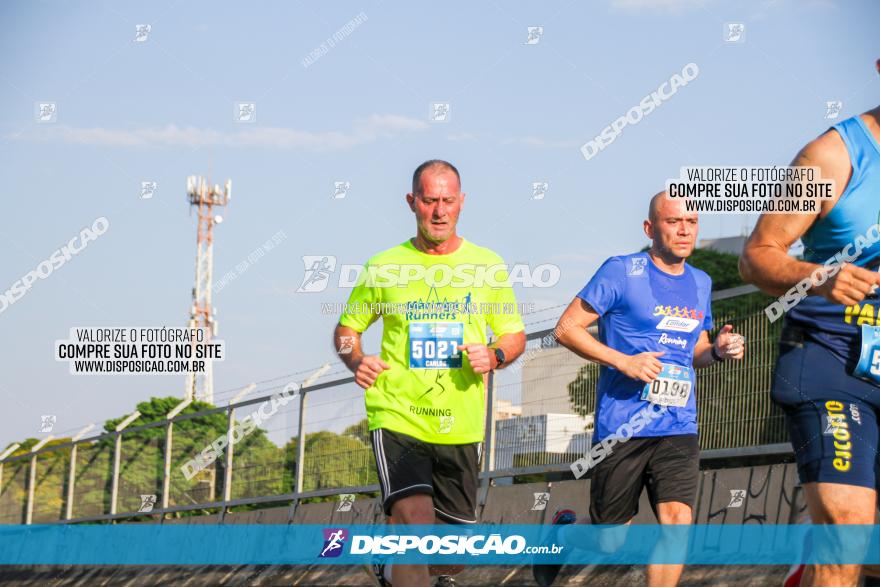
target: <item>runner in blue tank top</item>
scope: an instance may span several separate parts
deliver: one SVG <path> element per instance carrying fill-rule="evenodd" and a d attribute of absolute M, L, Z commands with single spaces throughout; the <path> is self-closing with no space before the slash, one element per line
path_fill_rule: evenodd
<path fill-rule="evenodd" d="M 636 514 L 641 493 L 645 487 L 660 524 L 691 524 L 699 477 L 699 451 L 696 409 L 696 379 L 693 370 L 728 358 L 743 359 L 744 341 L 729 324 L 722 327 L 713 345 L 707 334 L 713 327 L 711 311 L 711 277 L 686 263 L 695 246 L 698 228 L 698 213 L 686 211 L 684 201 L 669 199 L 663 191 L 652 198 L 643 231 L 652 241 L 650 251 L 608 258 L 564 312 L 555 331 L 560 343 L 580 356 L 601 364 L 597 393 L 594 444 L 589 453 L 571 466 L 577 478 L 591 470 L 590 517 L 591 524 L 614 525 L 628 524 Z M 648 565 L 648 585 L 676 585 L 684 565 Z M 562 565 L 541 565 L 534 568 L 535 579 L 542 585 L 551 584 Z M 576 522 L 573 510 L 560 510 L 554 517 L 553 524 L 568 524 Z M 598 320 L 599 339 L 588 333 L 587 328 Z M 564 530 L 558 539 L 565 544 Z M 593 546 L 573 544 L 583 549 Z"/>
<path fill-rule="evenodd" d="M 834 198 L 824 201 L 818 214 L 762 215 L 745 248 L 739 267 L 744 278 L 774 296 L 783 295 L 796 284 L 820 271 L 806 296 L 785 317 L 771 393 L 774 401 L 784 409 L 803 487 L 813 524 L 873 524 L 877 507 L 877 488 L 880 481 L 878 418 L 880 411 L 880 345 L 875 344 L 880 324 L 880 299 L 872 292 L 880 283 L 880 226 L 880 107 L 840 122 L 802 149 L 791 165 L 820 167 L 823 178 L 835 181 Z M 813 566 L 806 570 L 801 585 L 856 585 L 860 569 L 858 565 L 829 566 Z M 787 255 L 787 250 L 800 237 L 805 249 L 803 262 Z M 829 270 L 825 263 L 839 253 L 852 261 Z"/>

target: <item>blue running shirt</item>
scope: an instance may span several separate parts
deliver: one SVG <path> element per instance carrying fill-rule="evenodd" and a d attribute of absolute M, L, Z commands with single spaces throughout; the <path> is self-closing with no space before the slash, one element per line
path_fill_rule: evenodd
<path fill-rule="evenodd" d="M 693 351 L 702 331 L 712 329 L 711 300 L 711 279 L 706 273 L 687 264 L 682 275 L 668 274 L 657 267 L 646 252 L 608 258 L 578 295 L 599 314 L 599 339 L 603 344 L 627 355 L 653 351 L 666 352 L 658 359 L 663 363 L 688 367 L 691 371 L 691 394 L 685 407 L 670 406 L 662 416 L 653 419 L 634 436 L 647 437 L 697 433 L 695 393 L 696 389 L 693 368 Z M 625 376 L 615 368 L 602 366 L 598 383 L 594 443 L 616 433 L 617 429 L 650 404 L 640 398 L 645 382 Z"/>
<path fill-rule="evenodd" d="M 856 239 L 864 239 L 871 226 L 880 221 L 880 146 L 859 115 L 845 120 L 832 127 L 842 138 L 850 158 L 852 173 L 846 188 L 828 215 L 816 221 L 802 237 L 805 261 L 822 264 L 844 249 L 850 252 Z M 837 304 L 818 296 L 808 296 L 788 312 L 787 321 L 806 328 L 809 338 L 828 348 L 841 362 L 854 364 L 859 355 L 861 326 L 865 324 L 873 326 L 880 324 L 880 298 L 870 296 L 858 304 L 847 306 Z M 866 268 L 875 268 L 880 260 L 880 241 L 863 250 L 853 264 Z"/>

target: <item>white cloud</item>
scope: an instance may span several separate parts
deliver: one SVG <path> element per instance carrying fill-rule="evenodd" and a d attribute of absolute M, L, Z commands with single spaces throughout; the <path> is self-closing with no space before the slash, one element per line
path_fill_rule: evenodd
<path fill-rule="evenodd" d="M 220 131 L 208 128 L 203 129 L 192 126 L 182 127 L 172 124 L 157 128 L 144 128 L 131 130 L 111 129 L 99 127 L 79 128 L 62 125 L 41 128 L 32 133 L 19 133 L 15 135 L 7 135 L 7 139 L 28 140 L 48 142 L 59 141 L 68 143 L 120 147 L 180 146 L 187 147 L 220 146 L 287 148 L 301 148 L 319 151 L 345 149 L 410 132 L 426 130 L 430 126 L 424 121 L 397 115 L 373 115 L 367 118 L 358 120 L 349 131 L 331 131 L 315 132 L 276 127 L 248 126 L 236 131 Z"/>

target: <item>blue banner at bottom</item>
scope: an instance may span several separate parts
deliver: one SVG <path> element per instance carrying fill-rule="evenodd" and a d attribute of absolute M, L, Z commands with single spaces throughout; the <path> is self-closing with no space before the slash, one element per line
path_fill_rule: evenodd
<path fill-rule="evenodd" d="M 382 558 L 400 564 L 472 564 L 476 565 L 521 564 L 664 564 L 675 563 L 721 565 L 806 564 L 880 564 L 880 526 L 777 525 L 607 526 L 582 525 L 558 526 L 528 525 L 419 526 L 389 525 L 296 525 L 120 524 L 112 525 L 0 525 L 0 565 L 124 565 L 365 564 Z"/>

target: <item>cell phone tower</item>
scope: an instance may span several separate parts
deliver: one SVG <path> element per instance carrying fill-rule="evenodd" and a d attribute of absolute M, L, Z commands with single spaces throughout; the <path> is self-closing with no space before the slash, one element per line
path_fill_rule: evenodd
<path fill-rule="evenodd" d="M 222 190 L 220 185 L 212 185 L 203 176 L 189 176 L 187 180 L 187 195 L 191 208 L 196 206 L 198 215 L 196 268 L 195 285 L 192 291 L 192 304 L 188 328 L 204 328 L 206 343 L 217 334 L 216 310 L 212 305 L 213 241 L 213 226 L 222 222 L 222 216 L 214 213 L 214 206 L 226 206 L 231 198 L 231 180 L 227 180 Z M 205 360 L 205 372 L 187 374 L 185 393 L 185 399 L 196 399 L 213 404 L 213 360 Z"/>

